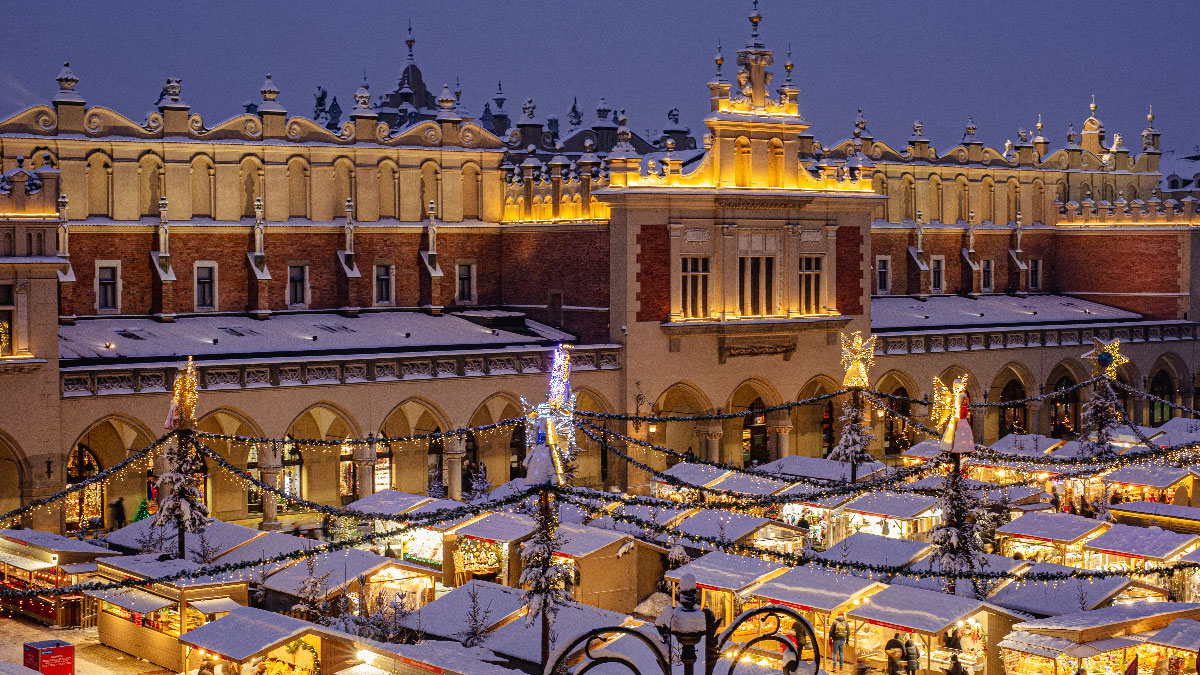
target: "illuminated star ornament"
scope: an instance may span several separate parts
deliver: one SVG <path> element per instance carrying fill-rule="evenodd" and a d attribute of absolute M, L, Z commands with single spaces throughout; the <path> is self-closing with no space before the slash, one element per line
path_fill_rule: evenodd
<path fill-rule="evenodd" d="M 868 372 L 873 365 L 876 338 L 871 336 L 864 340 L 859 331 L 854 331 L 849 338 L 844 334 L 840 334 L 841 348 L 841 364 L 846 370 L 843 386 L 851 388 L 865 388 L 869 387 Z"/>
<path fill-rule="evenodd" d="M 1107 341 L 1093 337 L 1093 349 L 1081 357 L 1086 360 L 1091 361 L 1093 365 L 1093 376 L 1103 375 L 1109 379 L 1116 379 L 1118 367 L 1129 362 L 1128 358 L 1119 352 L 1120 340 L 1115 338 L 1111 341 Z"/>
<path fill-rule="evenodd" d="M 577 448 L 575 436 L 574 418 L 576 395 L 571 391 L 569 345 L 560 344 L 555 349 L 551 362 L 549 390 L 546 402 L 533 406 L 522 397 L 521 402 L 526 412 L 526 436 L 527 452 L 525 485 L 565 484 L 565 471 L 573 462 Z"/>
<path fill-rule="evenodd" d="M 186 368 L 183 373 L 177 376 L 174 384 L 173 395 L 164 428 L 169 431 L 178 428 L 189 428 L 194 425 L 197 399 L 197 388 L 198 380 L 197 373 L 191 356 L 189 356 Z"/>

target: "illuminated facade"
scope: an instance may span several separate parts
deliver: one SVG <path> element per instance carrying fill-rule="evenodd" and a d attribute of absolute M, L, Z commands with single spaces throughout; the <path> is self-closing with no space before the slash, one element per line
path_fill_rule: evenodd
<path fill-rule="evenodd" d="M 628 425 L 622 432 L 716 459 L 748 463 L 790 454 L 820 455 L 836 441 L 839 403 L 763 415 L 754 410 L 840 388 L 838 333 L 858 330 L 878 338 L 871 385 L 920 399 L 932 386 L 969 373 L 967 395 L 974 401 L 1018 399 L 1088 378 L 1080 356 L 1094 337 L 1119 338 L 1130 361 L 1117 373 L 1122 381 L 1190 404 L 1198 365 L 1192 350 L 1195 202 L 1160 197 L 1158 131 L 1146 128 L 1137 153 L 1107 134 L 1095 111 L 1057 148 L 1035 127 L 1004 151 L 983 146 L 970 123 L 960 146 L 932 149 L 919 124 L 903 149 L 873 138 L 861 114 L 846 141 L 824 144 L 808 129 L 790 57 L 774 87 L 775 54 L 758 39 L 755 12 L 750 39 L 730 65 L 718 54 L 703 138 L 696 140 L 672 112 L 659 139 L 633 134 L 623 114 L 602 103 L 587 124 L 575 104 L 564 122 L 538 119 L 532 101 L 511 121 L 499 92 L 476 119 L 449 86 L 429 89 L 410 55 L 395 91 L 374 98 L 364 82 L 341 126 L 287 114 L 268 75 L 256 110 L 214 125 L 191 111 L 175 78 L 144 124 L 86 102 L 70 67 L 63 68 L 54 100 L 0 122 L 0 403 L 58 424 L 0 423 L 0 454 L 20 469 L 0 478 L 0 510 L 61 488 L 84 446 L 102 470 L 157 437 L 179 362 L 190 353 L 200 369 L 200 428 L 234 434 L 338 439 L 375 433 L 394 437 L 493 422 L 522 415 L 520 399 L 543 400 L 554 343 L 572 340 L 573 385 L 578 409 L 673 414 L 745 410 L 744 419 L 696 425 Z M 520 426 L 449 442 L 381 446 L 375 455 L 283 448 L 287 489 L 324 503 L 338 503 L 384 485 L 421 493 L 429 470 L 441 470 L 453 493 L 461 488 L 461 466 L 482 462 L 495 485 L 519 476 L 526 443 Z M 986 443 L 1011 430 L 1076 433 L 1081 397 L 977 414 L 975 436 Z M 583 438 L 581 481 L 596 486 L 645 484 L 646 479 Z M 225 518 L 255 518 L 258 496 L 218 471 L 206 480 L 211 510 Z M 123 496 L 130 513 L 146 494 L 146 466 L 112 480 L 97 501 Z M 878 454 L 896 454 L 916 438 L 902 423 L 873 416 Z M 258 448 L 229 442 L 214 448 L 233 463 L 258 472 Z M 1129 413 L 1143 422 L 1166 413 L 1130 400 Z M 57 514 L 40 514 L 41 526 L 66 526 Z"/>

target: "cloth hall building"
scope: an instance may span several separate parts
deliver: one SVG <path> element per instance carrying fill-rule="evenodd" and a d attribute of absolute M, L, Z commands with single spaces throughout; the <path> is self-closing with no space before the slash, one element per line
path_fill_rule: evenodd
<path fill-rule="evenodd" d="M 847 140 L 819 141 L 802 117 L 797 73 L 759 41 L 754 13 L 751 37 L 731 64 L 718 57 L 702 139 L 679 127 L 677 110 L 657 140 L 634 135 L 622 113 L 602 103 L 587 120 L 574 105 L 566 123 L 538 119 L 532 101 L 510 122 L 500 93 L 474 118 L 448 86 L 431 95 L 411 55 L 395 91 L 374 98 L 364 83 L 345 124 L 333 127 L 284 110 L 269 75 L 255 110 L 216 124 L 189 110 L 179 79 L 168 80 L 154 112 L 142 123 L 88 102 L 71 67 L 63 67 L 53 99 L 0 122 L 0 362 L 0 455 L 0 512 L 51 493 L 117 463 L 161 435 L 173 380 L 190 354 L 200 370 L 200 429 L 248 436 L 321 438 L 394 437 L 489 423 L 521 414 L 520 398 L 542 400 L 553 344 L 573 342 L 573 383 L 581 409 L 646 414 L 746 413 L 724 422 L 609 427 L 658 444 L 738 464 L 791 454 L 822 456 L 837 440 L 837 400 L 764 416 L 755 410 L 840 388 L 838 333 L 857 330 L 879 336 L 872 386 L 918 399 L 930 393 L 933 379 L 968 374 L 972 401 L 1016 400 L 1083 381 L 1090 372 L 1079 358 L 1094 337 L 1122 339 L 1124 383 L 1191 406 L 1196 379 L 1195 201 L 1159 198 L 1159 135 L 1150 123 L 1134 144 L 1106 130 L 1095 111 L 1053 142 L 1039 125 L 1004 150 L 983 146 L 972 123 L 957 146 L 934 149 L 918 123 L 906 143 L 874 139 L 860 113 Z M 310 500 L 337 505 L 383 487 L 423 493 L 429 469 L 441 470 L 456 496 L 463 464 L 482 463 L 496 486 L 520 475 L 523 430 L 507 426 L 460 440 L 379 445 L 374 456 L 347 449 L 284 449 L 281 484 Z M 976 436 L 987 443 L 1014 431 L 1074 436 L 1086 390 L 1053 402 L 992 409 L 973 418 Z M 28 524 L 55 531 L 108 525 L 105 504 L 120 496 L 133 509 L 148 492 L 147 466 L 80 493 L 61 513 L 37 512 Z M 585 438 L 580 483 L 635 489 L 649 477 Z M 204 484 L 211 511 L 223 519 L 256 518 L 259 496 L 213 466 Z M 874 417 L 877 455 L 892 457 L 919 438 L 900 422 Z M 235 465 L 258 471 L 256 447 L 229 441 L 213 447 Z M 1130 398 L 1126 412 L 1138 423 L 1161 423 L 1171 411 Z M 666 459 L 632 446 L 621 449 L 661 467 Z"/>

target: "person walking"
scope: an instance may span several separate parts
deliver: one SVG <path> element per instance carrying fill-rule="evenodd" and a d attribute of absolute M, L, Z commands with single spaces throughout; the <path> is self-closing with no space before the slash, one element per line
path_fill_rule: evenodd
<path fill-rule="evenodd" d="M 114 531 L 122 529 L 126 524 L 126 515 L 122 497 L 118 497 L 115 501 L 110 504 L 110 519 L 112 522 Z"/>
<path fill-rule="evenodd" d="M 899 632 L 897 632 L 892 639 L 887 640 L 884 650 L 888 659 L 888 675 L 904 675 L 905 653 L 904 643 L 901 641 Z"/>
<path fill-rule="evenodd" d="M 846 620 L 843 612 L 834 620 L 830 627 L 829 633 L 832 645 L 832 659 L 837 669 L 841 669 L 845 667 L 844 656 L 844 648 L 849 635 L 849 626 Z"/>
<path fill-rule="evenodd" d="M 913 639 L 913 635 L 909 633 L 904 644 L 904 652 L 906 663 L 906 667 L 908 675 L 915 675 L 919 670 L 920 652 L 916 642 Z"/>

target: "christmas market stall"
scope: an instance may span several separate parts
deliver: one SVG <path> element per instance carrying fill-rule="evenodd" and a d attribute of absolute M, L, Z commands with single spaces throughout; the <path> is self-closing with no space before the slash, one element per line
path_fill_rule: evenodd
<path fill-rule="evenodd" d="M 930 574 L 933 576 L 900 574 L 890 579 L 888 583 L 908 586 L 928 590 L 943 591 L 949 579 L 938 574 L 943 570 L 936 555 L 930 555 L 908 566 L 915 572 Z M 994 554 L 977 554 L 978 572 L 993 573 L 1020 574 L 1030 567 L 1032 563 Z M 1005 582 L 999 579 L 969 578 L 955 580 L 955 594 L 972 598 L 987 597 Z"/>
<path fill-rule="evenodd" d="M 1140 501 L 1111 505 L 1109 510 L 1118 522 L 1145 526 L 1154 525 L 1177 532 L 1191 534 L 1200 534 L 1200 507 L 1194 507 L 1177 504 L 1169 504 L 1160 502 Z"/>
<path fill-rule="evenodd" d="M 854 495 L 838 495 L 813 499 L 806 498 L 804 494 L 810 494 L 813 487 L 801 484 L 784 490 L 781 495 L 792 498 L 782 504 L 778 510 L 777 518 L 783 522 L 796 527 L 805 533 L 806 539 L 815 550 L 825 550 L 845 537 L 843 511 L 844 505 L 853 499 Z"/>
<path fill-rule="evenodd" d="M 283 613 L 292 612 L 295 606 L 307 602 L 317 604 L 328 603 L 341 596 L 345 597 L 351 607 L 355 606 L 368 595 L 388 597 L 402 595 L 410 606 L 419 608 L 432 601 L 434 594 L 434 577 L 430 570 L 384 556 L 354 548 L 320 553 L 304 560 L 299 560 L 270 574 L 263 584 L 267 592 L 263 605 L 267 609 Z M 304 596 L 305 581 L 310 578 L 323 579 L 321 598 Z"/>
<path fill-rule="evenodd" d="M 1145 464 L 1124 467 L 1113 471 L 1104 476 L 1102 480 L 1105 485 L 1110 487 L 1113 503 L 1146 501 L 1191 506 L 1191 496 L 1195 490 L 1195 477 L 1189 469 L 1162 465 Z"/>
<path fill-rule="evenodd" d="M 216 564 L 240 563 L 254 561 L 264 561 L 268 559 L 308 550 L 319 545 L 318 541 L 281 532 L 268 532 L 264 536 L 254 539 L 215 558 L 212 562 Z M 290 559 L 263 564 L 251 569 L 256 577 L 264 577 L 277 570 L 292 564 Z"/>
<path fill-rule="evenodd" d="M 221 616 L 237 606 L 247 605 L 247 584 L 236 572 L 218 576 L 185 577 L 174 581 L 157 583 L 147 587 L 89 590 L 84 593 L 98 605 L 97 625 L 100 643 L 175 671 L 182 670 L 184 652 L 179 637 Z M 107 582 L 156 578 L 197 569 L 200 564 L 153 554 L 98 559 L 96 582 Z"/>
<path fill-rule="evenodd" d="M 675 528 L 679 522 L 694 510 L 663 508 L 637 504 L 615 504 L 610 508 L 609 512 L 590 521 L 589 526 L 626 533 L 646 542 L 666 544 L 667 536 L 650 530 L 637 524 L 620 519 L 622 516 L 653 523 L 666 528 Z"/>
<path fill-rule="evenodd" d="M 887 642 L 899 633 L 903 641 L 906 634 L 912 636 L 919 649 L 921 669 L 933 673 L 949 669 L 953 655 L 969 670 L 998 675 L 1003 672 L 1003 665 L 994 646 L 995 641 L 1009 632 L 1013 624 L 1021 620 L 1017 614 L 981 600 L 900 585 L 892 585 L 870 596 L 861 604 L 846 613 L 852 623 L 852 646 L 860 664 L 865 661 L 886 671 L 887 656 L 884 650 Z"/>
<path fill-rule="evenodd" d="M 444 556 L 446 538 L 453 535 L 460 527 L 485 517 L 486 513 L 473 516 L 467 516 L 414 528 L 409 530 L 400 538 L 398 546 L 388 545 L 393 554 L 398 551 L 401 558 L 410 565 L 429 569 L 434 575 L 438 593 L 444 592 L 448 588 L 453 586 L 454 571 L 452 561 Z M 406 515 L 415 516 L 447 509 L 463 507 L 461 502 L 443 499 L 437 499 L 427 502 L 410 511 Z"/>
<path fill-rule="evenodd" d="M 1148 567 L 1165 566 L 1178 561 L 1185 555 L 1197 549 L 1200 544 L 1200 536 L 1179 533 L 1162 529 L 1156 526 L 1144 527 L 1117 523 L 1113 525 L 1105 532 L 1089 541 L 1084 547 L 1086 567 L 1134 574 L 1134 578 L 1167 588 L 1175 581 L 1171 579 L 1164 579 L 1159 575 L 1144 575 L 1136 573 Z M 1176 588 L 1174 595 L 1178 598 L 1181 588 Z M 1186 575 L 1178 575 L 1178 581 L 1182 582 Z"/>
<path fill-rule="evenodd" d="M 345 508 L 363 512 L 386 516 L 396 516 L 406 514 L 423 505 L 433 501 L 430 497 L 412 494 L 390 489 L 383 489 L 350 503 Z M 398 529 L 402 525 L 394 520 L 372 520 L 372 531 L 376 533 Z M 400 537 L 376 540 L 382 545 L 390 546 L 397 550 L 401 547 Z"/>
<path fill-rule="evenodd" d="M 907 567 L 928 555 L 932 550 L 930 544 L 904 539 L 897 539 L 864 532 L 857 532 L 816 556 L 824 561 L 824 566 L 833 570 L 868 578 L 882 578 L 881 574 L 861 570 L 842 567 L 846 562 L 889 567 Z"/>
<path fill-rule="evenodd" d="M 5 530 L 0 530 L 0 578 L 4 588 L 19 590 L 42 589 L 47 590 L 73 585 L 91 577 L 97 569 L 96 559 L 119 554 L 96 545 L 47 532 L 32 530 Z M 60 626 L 79 626 L 84 623 L 83 596 L 79 593 L 38 595 L 30 597 L 12 596 L 0 596 L 0 601 L 6 609 L 23 614 L 43 623 Z"/>
<path fill-rule="evenodd" d="M 401 620 L 402 625 L 415 633 L 419 632 L 427 636 L 456 641 L 461 640 L 463 627 L 473 621 L 483 630 L 489 630 L 496 625 L 504 623 L 518 613 L 523 607 L 523 590 L 477 579 L 473 579 L 441 596 L 418 612 L 410 613 Z"/>
<path fill-rule="evenodd" d="M 721 629 L 726 626 L 743 610 L 743 593 L 752 586 L 772 579 L 786 572 L 788 568 L 771 561 L 719 552 L 712 552 L 666 573 L 665 578 L 671 585 L 671 603 L 676 604 L 679 583 L 684 574 L 694 575 L 700 595 L 701 606 L 712 610 Z M 747 636 L 752 636 L 756 629 L 747 626 Z"/>
<path fill-rule="evenodd" d="M 214 665 L 224 665 L 226 673 L 239 672 L 245 675 L 319 675 L 323 673 L 336 673 L 356 656 L 352 638 L 303 620 L 251 607 L 240 607 L 218 620 L 197 628 L 179 640 L 185 647 L 186 670 L 195 672 L 208 662 Z"/>
<path fill-rule="evenodd" d="M 202 533 L 185 535 L 185 545 L 188 558 L 194 560 L 211 560 L 267 534 L 263 531 L 209 517 Z M 158 514 L 133 522 L 122 528 L 106 535 L 106 541 L 111 548 L 125 554 L 138 554 L 148 550 L 170 553 L 177 552 L 177 528 L 170 526 L 160 527 L 156 526 Z"/>
<path fill-rule="evenodd" d="M 1032 561 L 1061 563 L 1081 568 L 1084 564 L 1083 546 L 1089 541 L 1108 529 L 1108 523 L 1063 512 L 1031 512 L 1013 520 L 996 529 L 997 544 L 1001 554 Z"/>
<path fill-rule="evenodd" d="M 1193 663 L 1196 649 L 1200 648 L 1200 636 L 1190 632 L 1200 614 L 1200 605 L 1185 603 L 1153 603 L 1118 606 L 1079 612 L 1019 623 L 998 643 L 1007 675 L 1107 675 L 1167 673 L 1178 675 L 1188 671 L 1180 670 L 1187 664 L 1189 653 Z"/>
<path fill-rule="evenodd" d="M 1162 602 L 1166 600 L 1166 593 L 1159 587 L 1122 576 L 1109 576 L 1096 578 L 1078 578 L 1058 579 L 1053 582 L 1034 580 L 1013 580 L 1002 586 L 990 596 L 989 602 L 1011 610 L 1038 617 L 1057 616 L 1075 611 L 1095 609 L 1111 606 L 1148 602 Z M 1023 576 L 1035 576 L 1041 574 L 1065 575 L 1078 571 L 1074 568 L 1050 563 L 1038 563 L 1023 571 Z"/>
<path fill-rule="evenodd" d="M 452 535 L 447 536 L 443 555 L 452 555 L 454 586 L 460 586 L 471 579 L 481 579 L 511 586 L 516 585 L 520 576 L 520 544 L 533 535 L 536 528 L 535 521 L 527 516 L 501 512 L 490 514 L 461 527 Z"/>
<path fill-rule="evenodd" d="M 661 473 L 665 475 L 692 486 L 707 487 L 732 473 L 730 470 L 709 465 L 693 463 L 684 461 L 674 465 Z M 653 496 L 680 501 L 691 501 L 699 497 L 696 489 L 668 482 L 657 476 L 651 482 L 651 492 Z"/>
<path fill-rule="evenodd" d="M 851 473 L 851 463 L 836 461 L 824 458 L 801 455 L 787 455 L 758 467 L 760 471 L 779 474 L 781 479 L 787 481 L 801 480 L 812 481 L 827 481 L 831 484 L 840 484 L 849 482 Z M 859 463 L 855 469 L 856 483 L 882 478 L 890 471 L 886 465 L 878 461 Z"/>
<path fill-rule="evenodd" d="M 902 461 L 905 466 L 913 466 L 938 457 L 945 451 L 945 443 L 940 439 L 926 439 L 911 446 L 902 453 Z"/>
<path fill-rule="evenodd" d="M 738 512 L 707 509 L 697 511 L 681 520 L 676 528 L 686 535 L 694 535 L 695 539 L 684 537 L 682 544 L 696 552 L 713 550 L 713 546 L 699 537 L 719 539 L 784 553 L 799 553 L 804 547 L 804 532 L 799 528 L 774 520 Z"/>
<path fill-rule="evenodd" d="M 526 613 L 523 607 L 508 621 L 497 626 L 487 634 L 485 645 L 488 650 L 506 659 L 514 668 L 534 673 L 543 672 L 544 664 L 541 655 L 541 629 L 538 620 L 528 624 L 525 619 Z M 550 635 L 550 653 L 586 632 L 594 629 L 621 625 L 636 626 L 641 623 L 623 614 L 571 601 L 559 605 Z"/>
<path fill-rule="evenodd" d="M 918 494 L 879 491 L 865 494 L 843 506 L 844 532 L 849 533 L 862 532 L 897 539 L 923 539 L 939 520 L 941 514 L 934 497 Z"/>
<path fill-rule="evenodd" d="M 777 494 L 789 486 L 787 482 L 744 473 L 732 473 L 709 485 L 714 490 L 721 490 L 732 494 L 707 493 L 707 502 L 719 508 L 723 504 L 736 504 L 741 496 L 752 497 L 768 496 Z M 761 507 L 746 508 L 746 511 L 755 515 L 769 516 L 773 514 L 774 509 L 769 510 Z"/>
<path fill-rule="evenodd" d="M 555 559 L 570 570 L 572 581 L 570 591 L 575 600 L 597 607 L 630 614 L 643 597 L 641 590 L 653 591 L 653 585 L 644 590 L 639 582 L 643 578 L 661 580 L 666 567 L 666 553 L 663 548 L 637 541 L 630 535 L 586 525 L 562 523 L 556 531 L 561 543 L 555 552 Z"/>

